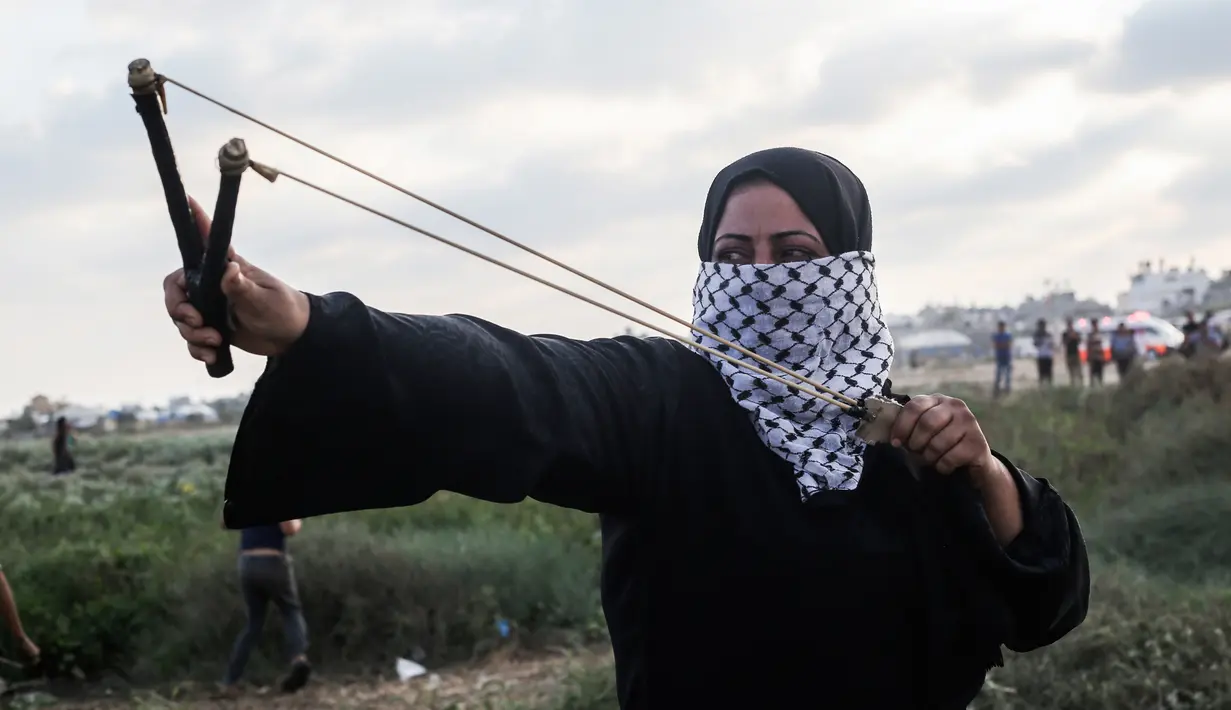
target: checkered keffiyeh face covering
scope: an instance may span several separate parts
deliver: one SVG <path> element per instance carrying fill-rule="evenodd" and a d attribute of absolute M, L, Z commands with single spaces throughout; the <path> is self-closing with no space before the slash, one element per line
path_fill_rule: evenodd
<path fill-rule="evenodd" d="M 764 265 L 740 265 L 712 262 L 703 263 L 694 291 L 694 324 L 767 359 L 855 399 L 881 393 L 891 366 L 894 349 L 891 336 L 882 319 L 874 273 L 875 256 L 867 252 L 853 252 L 805 262 Z M 721 372 L 738 404 L 749 412 L 758 434 L 767 447 L 793 465 L 803 500 L 821 490 L 854 490 L 862 473 L 864 443 L 854 435 L 859 422 L 837 407 L 707 353 L 702 353 Z M 790 380 L 795 380 L 707 337 L 694 335 L 696 342 Z"/>

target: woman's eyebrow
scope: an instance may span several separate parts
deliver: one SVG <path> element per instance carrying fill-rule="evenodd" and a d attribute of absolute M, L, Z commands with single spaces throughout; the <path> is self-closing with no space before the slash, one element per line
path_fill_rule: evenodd
<path fill-rule="evenodd" d="M 822 242 L 818 236 L 803 230 L 788 230 L 771 234 L 770 239 L 776 241 L 790 237 L 801 236 L 809 238 L 818 242 Z M 725 233 L 718 236 L 715 240 L 715 242 L 725 239 L 731 239 L 745 242 L 749 242 L 753 241 L 752 237 L 744 234 L 736 233 Z"/>
<path fill-rule="evenodd" d="M 770 235 L 770 239 L 776 241 L 787 238 L 797 236 L 806 237 L 820 243 L 823 241 L 818 236 L 806 231 L 800 230 L 789 230 L 787 231 L 777 232 Z"/>

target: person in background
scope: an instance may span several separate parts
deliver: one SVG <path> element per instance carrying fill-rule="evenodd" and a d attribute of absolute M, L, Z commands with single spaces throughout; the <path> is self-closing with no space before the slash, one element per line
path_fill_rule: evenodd
<path fill-rule="evenodd" d="M 1208 313 L 1200 324 L 1195 336 L 1194 351 L 1191 357 L 1204 359 L 1217 358 L 1227 345 L 1221 331 L 1212 319 L 1212 313 Z"/>
<path fill-rule="evenodd" d="M 1207 343 L 1214 348 L 1217 354 L 1226 350 L 1228 346 L 1227 338 L 1222 328 L 1214 322 L 1214 311 L 1207 311 L 1202 322 L 1203 329 Z"/>
<path fill-rule="evenodd" d="M 1135 335 L 1126 323 L 1121 322 L 1116 328 L 1111 337 L 1110 342 L 1111 355 L 1116 367 L 1118 377 L 1123 379 L 1132 367 L 1137 357 L 1137 344 Z"/>
<path fill-rule="evenodd" d="M 13 637 L 19 645 L 21 650 L 32 663 L 37 663 L 40 656 L 40 649 L 25 632 L 14 596 L 2 569 L 0 567 L 0 611 L 3 615 Z"/>
<path fill-rule="evenodd" d="M 1082 336 L 1075 328 L 1072 318 L 1067 318 L 1065 329 L 1062 333 L 1061 340 L 1065 356 L 1069 385 L 1079 387 L 1083 385 L 1084 381 L 1082 370 L 1081 353 Z"/>
<path fill-rule="evenodd" d="M 291 559 L 287 551 L 286 538 L 297 534 L 302 528 L 302 521 L 297 519 L 274 524 L 245 528 L 241 532 L 238 568 L 241 588 L 247 611 L 247 625 L 235 642 L 223 683 L 224 695 L 238 695 L 238 683 L 246 666 L 252 648 L 260 637 L 270 601 L 277 607 L 282 618 L 287 653 L 290 659 L 290 672 L 281 682 L 281 691 L 289 693 L 297 691 L 307 683 L 311 673 L 311 667 L 307 659 L 307 629 L 299 599 Z"/>
<path fill-rule="evenodd" d="M 1047 326 L 1046 319 L 1039 319 L 1033 337 L 1033 344 L 1036 350 L 1037 369 L 1040 387 L 1051 386 L 1053 382 L 1055 341 Z"/>
<path fill-rule="evenodd" d="M 998 397 L 1002 394 L 1008 394 L 1011 390 L 1013 355 L 1013 335 L 1007 331 L 1007 324 L 1003 321 L 998 321 L 996 331 L 992 336 L 992 342 L 995 355 L 995 376 L 993 390 L 993 396 Z"/>
<path fill-rule="evenodd" d="M 53 440 L 53 474 L 61 474 L 73 472 L 75 468 L 75 461 L 70 450 L 76 442 L 71 432 L 71 427 L 65 417 L 61 416 L 56 419 L 56 430 Z"/>
<path fill-rule="evenodd" d="M 1091 331 L 1086 340 L 1087 363 L 1089 368 L 1089 379 L 1091 386 L 1103 385 L 1103 373 L 1106 356 L 1104 340 L 1096 321 L 1091 321 Z"/>
<path fill-rule="evenodd" d="M 1181 329 L 1184 339 L 1179 352 L 1186 358 L 1191 358 L 1196 352 L 1198 340 L 1200 339 L 1202 327 L 1200 323 L 1196 320 L 1194 312 L 1190 310 L 1185 312 L 1186 320 Z"/>

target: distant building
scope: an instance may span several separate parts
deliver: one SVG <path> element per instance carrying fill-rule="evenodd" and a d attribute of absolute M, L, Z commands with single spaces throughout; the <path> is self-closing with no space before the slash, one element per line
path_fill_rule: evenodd
<path fill-rule="evenodd" d="M 114 420 L 110 418 L 107 410 L 70 404 L 56 411 L 47 418 L 49 424 L 62 416 L 72 428 L 81 431 L 114 431 Z"/>
<path fill-rule="evenodd" d="M 173 421 L 211 424 L 220 422 L 218 414 L 211 406 L 202 403 L 186 402 L 179 402 L 177 406 L 169 407 L 169 419 Z"/>
<path fill-rule="evenodd" d="M 1156 269 L 1151 261 L 1142 262 L 1137 272 L 1131 276 L 1130 288 L 1118 297 L 1118 309 L 1124 313 L 1143 311 L 1163 317 L 1188 309 L 1198 309 L 1204 304 L 1213 281 L 1205 271 L 1192 265 L 1183 270 L 1175 267 L 1165 268 L 1161 259 Z"/>
<path fill-rule="evenodd" d="M 915 316 L 896 314 L 886 314 L 883 319 L 886 326 L 893 332 L 913 330 L 920 327 L 919 317 Z"/>
<path fill-rule="evenodd" d="M 1201 309 L 1216 311 L 1231 308 L 1231 270 L 1225 270 L 1218 280 L 1212 282 L 1205 294 Z"/>
<path fill-rule="evenodd" d="M 916 327 L 920 329 L 953 329 L 968 334 L 972 332 L 990 332 L 1000 320 L 1013 320 L 1016 312 L 1016 308 L 1008 307 L 993 308 L 989 307 L 928 306 L 918 314 Z"/>
<path fill-rule="evenodd" d="M 1027 329 L 1032 330 L 1039 319 L 1043 319 L 1050 323 L 1059 323 L 1068 318 L 1091 317 L 1098 318 L 1112 313 L 1112 309 L 1108 306 L 1091 299 L 1079 299 L 1072 290 L 1054 292 L 1039 298 L 1029 297 L 1019 306 L 1010 322 L 1015 330 Z"/>

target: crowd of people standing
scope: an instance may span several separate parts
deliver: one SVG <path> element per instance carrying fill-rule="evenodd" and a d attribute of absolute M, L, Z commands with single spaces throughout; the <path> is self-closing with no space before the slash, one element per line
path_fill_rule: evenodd
<path fill-rule="evenodd" d="M 1097 321 L 1091 320 L 1087 333 L 1079 331 L 1072 318 L 1068 318 L 1057 340 L 1045 319 L 1038 319 L 1031 341 L 1035 354 L 1039 386 L 1048 387 L 1054 384 L 1054 363 L 1058 346 L 1064 357 L 1069 386 L 1099 386 L 1104 383 L 1104 368 L 1109 362 L 1115 367 L 1118 378 L 1126 376 L 1140 360 L 1142 349 L 1132 328 L 1123 320 L 1104 334 Z M 1188 359 L 1218 355 L 1226 349 L 1229 342 L 1209 312 L 1200 320 L 1190 311 L 1182 328 L 1185 340 L 1177 352 Z M 1011 392 L 1014 353 L 1013 348 L 1014 338 L 1005 321 L 1000 321 L 992 337 L 996 366 L 992 393 L 998 397 Z"/>

